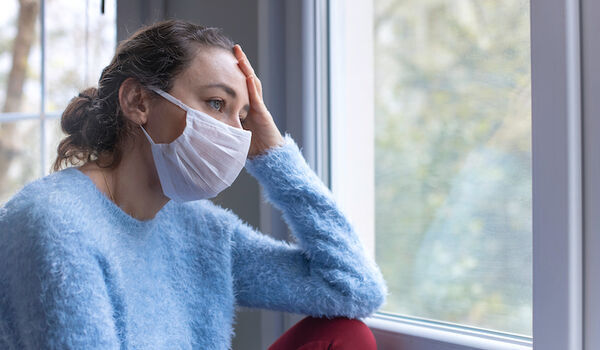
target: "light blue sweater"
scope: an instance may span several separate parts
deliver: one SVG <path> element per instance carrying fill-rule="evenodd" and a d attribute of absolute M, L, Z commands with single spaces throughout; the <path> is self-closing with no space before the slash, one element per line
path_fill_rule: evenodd
<path fill-rule="evenodd" d="M 208 199 L 179 204 L 171 200 L 149 221 L 140 221 L 128 215 L 106 197 L 85 174 L 75 168 L 68 168 L 29 183 L 0 209 L 0 349 L 229 349 L 231 345 L 236 305 L 284 311 L 315 316 L 363 318 L 372 314 L 383 304 L 388 294 L 387 286 L 376 263 L 367 256 L 354 229 L 335 203 L 330 191 L 309 167 L 294 140 L 286 133 L 285 144 L 246 161 L 245 169 L 259 181 L 269 202 L 281 211 L 295 238 L 295 244 L 277 240 L 254 229 L 228 209 L 220 207 Z"/>

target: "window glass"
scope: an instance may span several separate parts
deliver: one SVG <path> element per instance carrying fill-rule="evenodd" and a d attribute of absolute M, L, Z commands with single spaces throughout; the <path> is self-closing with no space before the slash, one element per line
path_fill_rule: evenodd
<path fill-rule="evenodd" d="M 30 119 L 13 122 L 4 122 L 0 123 L 0 130 L 3 134 L 0 140 L 2 144 L 0 150 L 1 154 L 0 159 L 0 206 L 5 202 L 19 189 L 28 182 L 38 177 L 40 173 L 40 124 L 38 119 Z"/>
<path fill-rule="evenodd" d="M 25 1 L 23 6 L 16 0 L 5 0 L 0 14 L 0 116 L 4 119 L 0 119 L 0 203 L 4 203 L 15 191 L 29 181 L 40 175 L 39 121 L 32 116 L 28 119 L 21 120 L 14 114 L 39 113 L 40 109 L 40 73 L 41 69 L 40 52 L 40 46 L 39 3 Z"/>
<path fill-rule="evenodd" d="M 40 72 L 41 68 L 40 59 L 40 45 L 39 4 L 34 1 L 24 1 L 24 5 L 20 6 L 18 0 L 5 0 L 0 15 L 0 100 L 2 104 L 0 112 L 15 112 L 38 113 L 40 109 Z"/>
<path fill-rule="evenodd" d="M 72 97 L 83 88 L 96 85 L 102 69 L 109 63 L 116 45 L 116 0 L 84 0 L 80 1 L 58 0 L 45 0 L 44 5 L 44 29 L 41 25 L 42 0 L 21 1 L 15 0 L 5 0 L 0 15 L 0 125 L 0 205 L 4 203 L 27 183 L 48 173 L 55 157 L 58 144 L 63 135 L 60 129 L 60 115 Z M 45 115 L 42 119 L 42 86 L 44 85 Z M 45 75 L 42 75 L 42 58 L 44 58 Z M 45 33 L 45 45 L 42 45 L 42 33 Z M 104 13 L 100 10 L 104 2 Z"/>
<path fill-rule="evenodd" d="M 46 78 L 46 112 L 62 112 L 72 97 L 85 88 L 92 86 L 96 86 L 102 70 L 110 61 L 115 51 L 116 37 L 115 1 L 104 1 L 104 14 L 101 13 L 101 0 L 74 1 L 70 0 L 54 0 L 47 1 L 46 16 L 47 47 L 46 56 L 46 65 L 47 69 Z"/>
<path fill-rule="evenodd" d="M 374 0 L 375 94 L 375 187 L 376 259 L 388 282 L 391 294 L 381 311 L 444 321 L 526 335 L 532 335 L 532 209 L 530 45 L 529 0 Z"/>

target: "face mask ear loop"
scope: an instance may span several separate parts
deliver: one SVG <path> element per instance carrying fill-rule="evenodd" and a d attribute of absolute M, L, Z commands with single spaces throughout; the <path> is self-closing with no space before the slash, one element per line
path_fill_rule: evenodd
<path fill-rule="evenodd" d="M 159 89 L 155 88 L 151 88 L 151 90 L 155 92 L 171 102 L 175 104 L 187 112 L 191 109 L 191 108 L 176 98 L 169 94 Z"/>
<path fill-rule="evenodd" d="M 140 126 L 147 138 L 153 146 L 154 144 L 155 146 L 155 143 L 145 129 L 141 124 Z"/>

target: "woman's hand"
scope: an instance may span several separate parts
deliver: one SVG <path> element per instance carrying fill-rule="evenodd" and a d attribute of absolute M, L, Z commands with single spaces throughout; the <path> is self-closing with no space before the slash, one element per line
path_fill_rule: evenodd
<path fill-rule="evenodd" d="M 262 86 L 260 80 L 256 76 L 252 67 L 244 52 L 241 49 L 240 45 L 236 44 L 233 49 L 234 54 L 238 61 L 238 65 L 246 77 L 246 81 L 248 90 L 250 109 L 244 123 L 243 128 L 252 131 L 252 136 L 251 143 L 248 155 L 248 159 L 257 155 L 263 153 L 268 149 L 276 146 L 283 145 L 284 140 L 271 115 L 263 101 L 262 92 Z"/>

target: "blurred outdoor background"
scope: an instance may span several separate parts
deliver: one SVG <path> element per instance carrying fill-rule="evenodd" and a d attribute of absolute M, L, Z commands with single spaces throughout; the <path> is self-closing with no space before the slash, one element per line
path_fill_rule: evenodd
<path fill-rule="evenodd" d="M 0 15 L 0 98 L 2 109 L 0 116 L 0 205 L 5 202 L 26 183 L 49 173 L 62 133 L 60 129 L 60 115 L 72 97 L 85 87 L 96 85 L 102 69 L 110 62 L 116 45 L 115 0 L 104 0 L 104 14 L 101 13 L 101 0 L 45 0 L 45 40 L 42 40 L 40 20 L 41 6 L 40 0 L 4 0 Z M 42 75 L 42 61 L 46 62 Z"/>
<path fill-rule="evenodd" d="M 530 336 L 532 331 L 532 240 L 530 17 L 528 0 L 376 0 L 374 25 L 375 65 L 375 106 L 376 258 L 389 284 L 392 296 L 382 310 L 387 312 L 420 317 L 521 334 Z"/>

